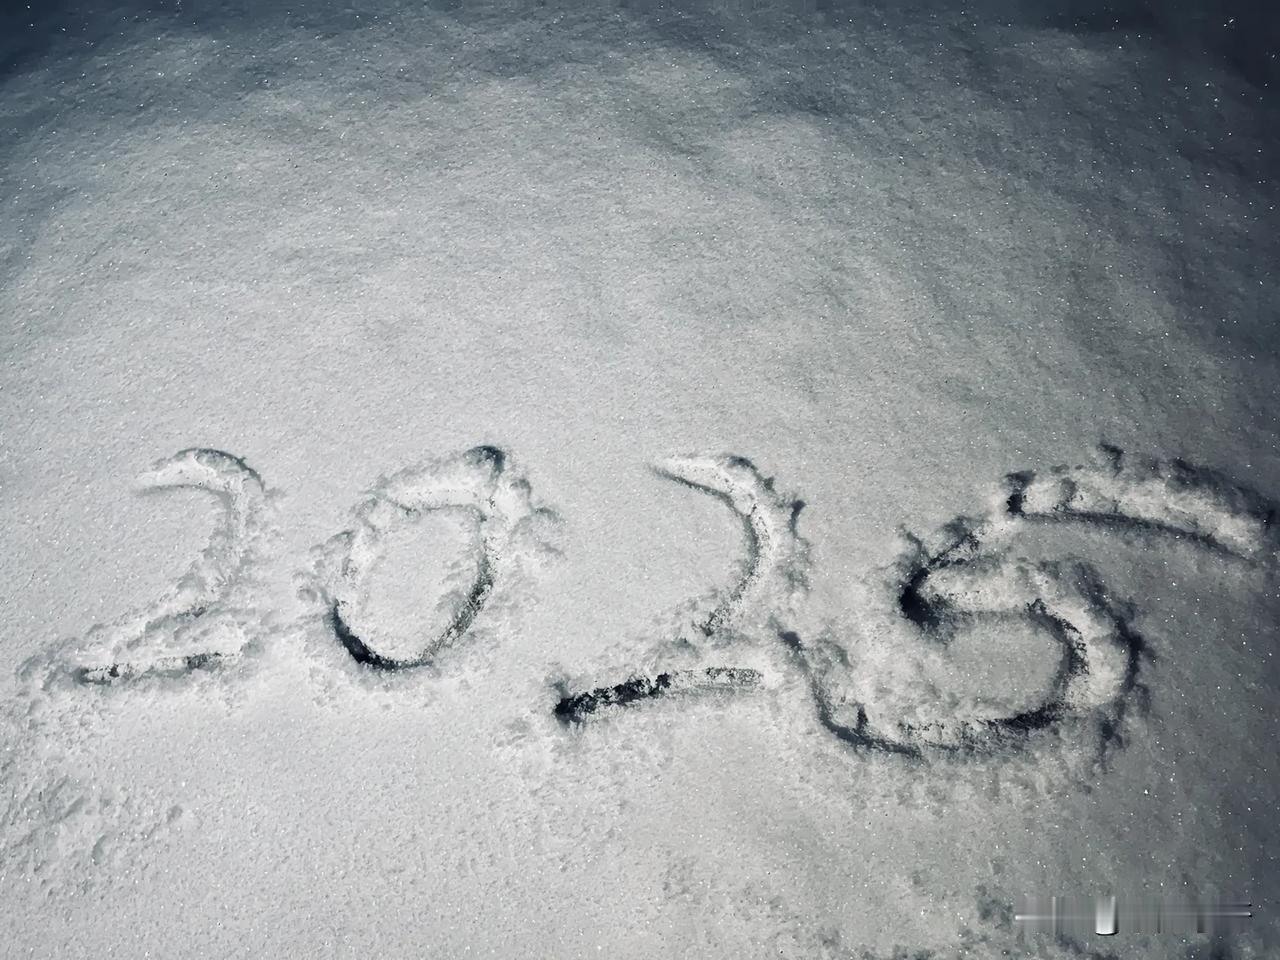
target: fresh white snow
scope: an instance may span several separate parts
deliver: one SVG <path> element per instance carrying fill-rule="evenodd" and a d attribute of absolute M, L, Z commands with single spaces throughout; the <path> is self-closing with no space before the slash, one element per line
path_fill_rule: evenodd
<path fill-rule="evenodd" d="M 1280 957 L 1278 569 L 1277 240 L 1273 16 L 1155 9 L 1126 20 L 1104 4 L 782 3 L 183 3 L 15 9 L 0 23 L 0 500 L 7 545 L 0 562 L 0 954 L 17 957 L 797 957 L 1210 957 L 1208 937 L 1019 942 L 1011 910 L 1022 893 L 1249 897 L 1258 914 L 1216 957 Z"/>

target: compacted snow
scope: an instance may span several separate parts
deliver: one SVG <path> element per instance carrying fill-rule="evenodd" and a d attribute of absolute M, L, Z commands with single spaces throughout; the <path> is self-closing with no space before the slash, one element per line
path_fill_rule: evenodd
<path fill-rule="evenodd" d="M 0 769 L 0 936 L 9 957 L 1278 957 L 1279 451 L 1274 14 L 1075 3 L 1048 13 L 1029 4 L 475 3 L 277 4 L 14 8 L 0 27 L 0 335 L 3 339 Z M 1019 939 L 1019 897 L 1109 894 L 1145 898 L 1240 897 L 1257 914 L 1234 933 Z"/>

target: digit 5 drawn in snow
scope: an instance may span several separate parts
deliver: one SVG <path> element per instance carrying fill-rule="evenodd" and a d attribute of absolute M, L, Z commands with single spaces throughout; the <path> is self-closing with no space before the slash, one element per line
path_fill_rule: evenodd
<path fill-rule="evenodd" d="M 1008 541 L 1014 531 L 999 524 L 955 521 L 946 530 L 951 542 L 935 553 L 924 552 L 906 562 L 899 602 L 900 618 L 885 630 L 891 636 L 868 638 L 861 663 L 868 666 L 897 646 L 901 657 L 894 666 L 909 665 L 904 685 L 930 695 L 918 703 L 898 692 L 881 702 L 850 691 L 858 689 L 849 657 L 829 643 L 806 645 L 794 634 L 787 638 L 807 674 L 822 726 L 847 744 L 917 757 L 927 750 L 989 750 L 1050 728 L 1078 724 L 1101 735 L 1104 743 L 1116 739 L 1130 695 L 1138 692 L 1137 674 L 1144 643 L 1109 598 L 1100 578 L 1088 564 L 1078 561 L 1035 562 L 1011 554 Z M 946 674 L 949 645 L 959 630 L 995 626 L 1001 617 L 1017 617 L 1046 632 L 1058 648 L 1058 664 L 1037 705 L 1001 713 L 1002 691 L 958 703 L 927 676 L 926 660 L 940 660 Z M 920 655 L 909 646 L 923 638 L 928 648 Z"/>
<path fill-rule="evenodd" d="M 1126 606 L 1111 597 L 1095 568 L 1081 560 L 1033 562 L 1012 553 L 1012 540 L 1030 525 L 1077 524 L 1112 532 L 1183 537 L 1199 545 L 1248 562 L 1272 559 L 1272 511 L 1260 497 L 1180 461 L 1136 460 L 1114 447 L 1103 446 L 1098 464 L 1057 467 L 1043 475 L 1030 471 L 1008 475 L 992 510 L 981 519 L 958 518 L 944 530 L 942 547 L 932 551 L 919 542 L 900 561 L 899 624 L 909 624 L 943 655 L 956 632 L 1003 614 L 1017 614 L 1052 636 L 1061 651 L 1053 677 L 1038 706 L 1002 715 L 989 713 L 991 703 L 974 702 L 963 711 L 938 710 L 940 700 L 895 711 L 851 696 L 838 658 L 826 654 L 806 659 L 821 722 L 836 736 L 853 744 L 917 756 L 928 749 L 977 750 L 1022 742 L 1038 731 L 1074 729 L 1083 747 L 1093 743 L 1100 752 L 1120 741 L 1125 715 L 1146 694 L 1139 677 L 1146 644 L 1133 626 Z"/>
<path fill-rule="evenodd" d="M 521 534 L 531 533 L 536 541 L 540 524 L 555 521 L 551 511 L 533 506 L 530 483 L 511 467 L 506 453 L 492 446 L 478 446 L 453 457 L 405 469 L 383 479 L 355 509 L 355 526 L 332 539 L 322 560 L 319 593 L 324 602 L 334 636 L 356 662 L 384 670 L 400 670 L 427 665 L 467 633 L 489 599 L 501 570 L 511 561 L 510 548 Z M 421 518 L 428 511 L 462 510 L 470 514 L 479 534 L 473 556 L 474 576 L 465 589 L 451 593 L 453 609 L 447 625 L 440 634 L 426 639 L 412 656 L 400 657 L 380 652 L 353 628 L 352 621 L 367 600 L 368 577 L 385 553 L 385 537 L 395 526 Z"/>
<path fill-rule="evenodd" d="M 59 655 L 59 666 L 83 683 L 104 684 L 143 676 L 179 674 L 223 663 L 240 655 L 252 636 L 249 613 L 250 571 L 265 531 L 264 512 L 267 496 L 261 477 L 241 459 L 219 450 L 192 447 L 160 461 L 136 480 L 142 492 L 192 487 L 217 497 L 223 513 L 207 544 L 171 592 L 148 607 L 111 624 L 95 627 L 81 643 Z"/>

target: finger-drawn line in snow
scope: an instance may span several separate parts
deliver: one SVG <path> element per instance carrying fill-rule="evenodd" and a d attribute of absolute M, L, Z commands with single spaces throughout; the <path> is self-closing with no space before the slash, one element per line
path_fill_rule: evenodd
<path fill-rule="evenodd" d="M 682 670 L 661 673 L 652 678 L 636 676 L 616 685 L 601 687 L 575 694 L 568 694 L 567 688 L 562 691 L 564 695 L 554 708 L 554 715 L 563 722 L 570 723 L 582 722 L 603 708 L 613 706 L 624 706 L 674 693 L 737 690 L 758 686 L 762 678 L 760 672 L 750 668 L 734 667 L 710 667 L 698 670 Z"/>
<path fill-rule="evenodd" d="M 787 606 L 806 587 L 807 546 L 795 531 L 801 502 L 779 496 L 771 480 L 764 477 L 750 461 L 738 456 L 705 456 L 683 455 L 668 458 L 655 466 L 657 475 L 721 500 L 742 520 L 745 550 L 742 574 L 705 619 L 695 625 L 695 631 L 706 638 L 724 634 L 734 629 L 743 613 L 768 605 L 766 598 L 772 597 L 776 605 Z M 762 678 L 760 671 L 747 667 L 716 666 L 699 669 L 665 671 L 653 677 L 632 676 L 623 682 L 576 693 L 561 689 L 562 696 L 552 711 L 563 723 L 579 722 L 604 707 L 630 705 L 671 693 L 715 691 L 758 686 Z"/>
<path fill-rule="evenodd" d="M 78 661 L 70 673 L 82 683 L 100 684 L 155 675 L 177 675 L 223 663 L 238 656 L 245 639 L 231 595 L 244 583 L 255 544 L 262 535 L 266 491 L 260 475 L 241 458 L 217 449 L 191 448 L 159 461 L 136 481 L 141 492 L 193 487 L 216 496 L 223 507 L 220 523 L 213 529 L 209 542 L 171 592 L 151 606 L 112 625 L 96 628 L 73 658 Z M 164 651 L 196 640 L 213 641 L 219 632 L 231 634 L 237 644 L 230 650 L 208 649 L 193 654 Z"/>
<path fill-rule="evenodd" d="M 383 479 L 355 509 L 356 525 L 330 542 L 337 555 L 333 576 L 321 587 L 334 636 L 356 662 L 384 670 L 401 670 L 427 665 L 469 631 L 494 590 L 506 545 L 519 525 L 542 511 L 533 507 L 529 482 L 510 468 L 506 454 L 493 446 L 478 446 L 455 456 L 424 465 L 409 467 Z M 351 627 L 351 614 L 366 598 L 367 577 L 385 553 L 384 538 L 396 525 L 415 520 L 427 512 L 460 508 L 471 513 L 480 533 L 475 561 L 475 576 L 443 631 L 423 643 L 417 654 L 399 658 L 380 652 Z"/>
<path fill-rule="evenodd" d="M 84 683 L 103 684 L 146 676 L 180 676 L 193 671 L 216 666 L 231 658 L 226 654 L 215 651 L 195 654 L 159 657 L 148 663 L 118 663 L 90 668 L 84 667 L 78 668 L 75 673 L 76 678 Z"/>

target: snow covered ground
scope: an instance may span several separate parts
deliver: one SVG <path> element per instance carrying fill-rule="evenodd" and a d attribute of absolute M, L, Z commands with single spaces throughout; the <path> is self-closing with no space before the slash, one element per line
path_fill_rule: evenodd
<path fill-rule="evenodd" d="M 857 3 L 186 3 L 13 7 L 0 18 L 0 501 L 7 543 L 0 566 L 0 936 L 10 957 L 1056 957 L 1280 957 L 1278 827 L 1280 404 L 1276 331 L 1277 14 L 1204 5 Z M 1011 910 L 1022 893 L 1196 895 L 1250 898 L 1259 913 L 1240 935 L 1019 941 Z"/>

